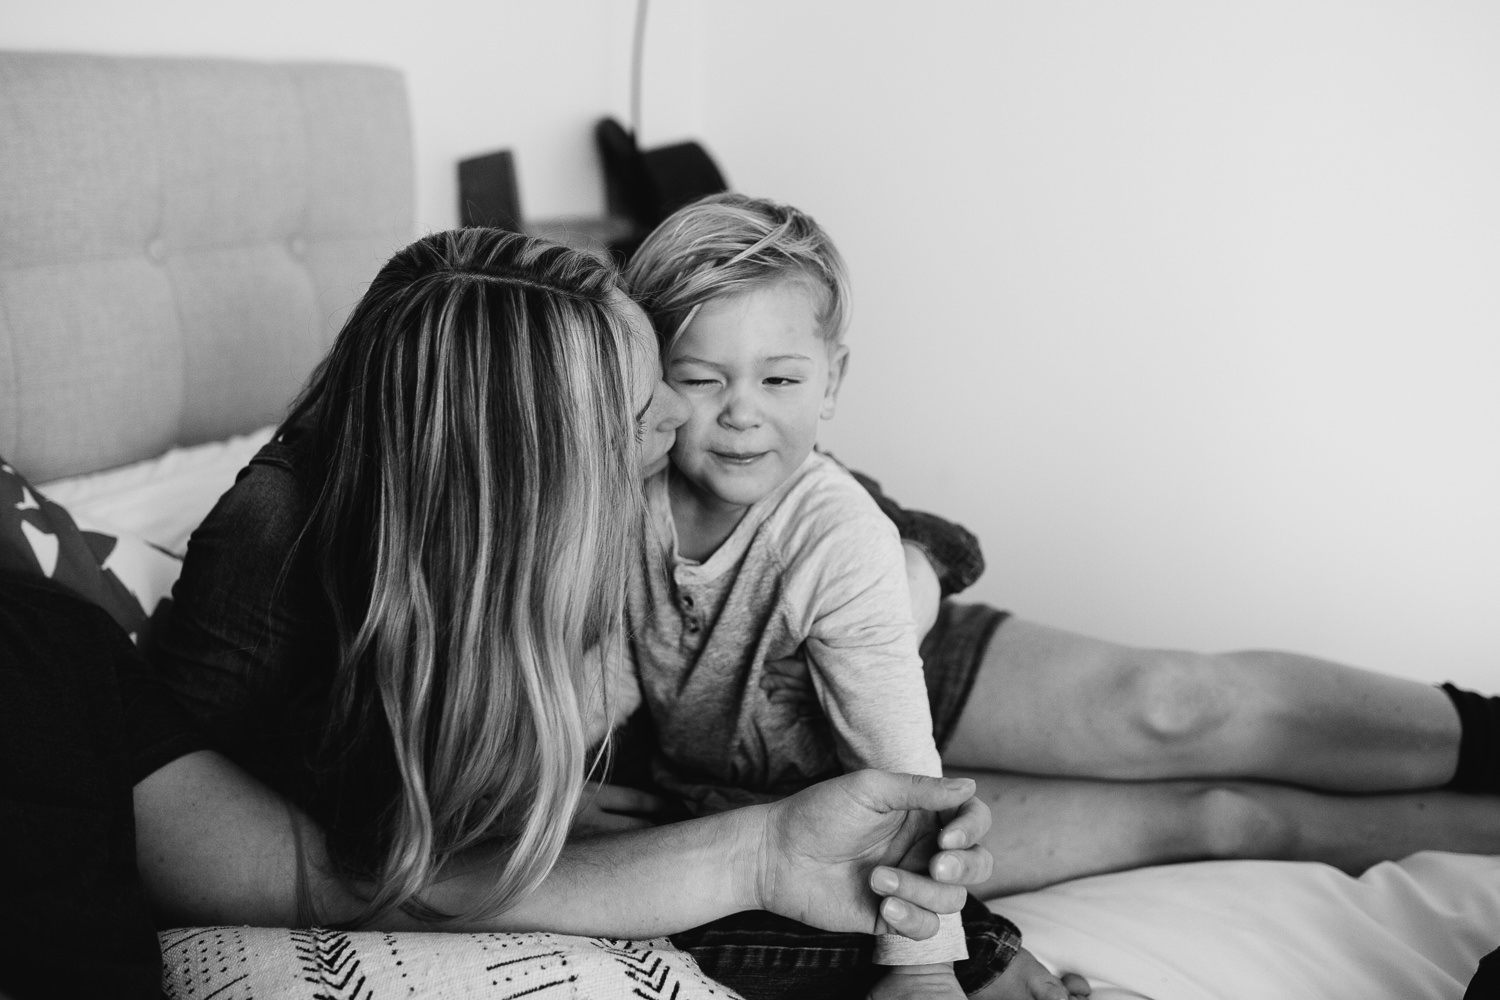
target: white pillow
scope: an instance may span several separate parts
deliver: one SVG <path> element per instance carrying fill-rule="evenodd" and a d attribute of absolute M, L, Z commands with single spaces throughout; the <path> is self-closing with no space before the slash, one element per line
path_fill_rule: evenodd
<path fill-rule="evenodd" d="M 155 458 L 98 473 L 62 479 L 37 486 L 40 491 L 68 510 L 81 529 L 139 539 L 180 556 L 185 552 L 188 537 L 220 497 L 233 483 L 237 474 L 273 435 L 275 427 L 266 427 L 254 432 L 213 443 L 173 449 Z"/>

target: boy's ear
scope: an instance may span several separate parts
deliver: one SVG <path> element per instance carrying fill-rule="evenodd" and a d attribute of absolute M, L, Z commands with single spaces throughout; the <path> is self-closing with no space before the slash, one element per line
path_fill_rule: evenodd
<path fill-rule="evenodd" d="M 820 412 L 821 419 L 829 419 L 833 417 L 836 406 L 837 395 L 847 371 L 849 358 L 849 350 L 847 346 L 839 345 L 830 351 L 830 362 L 829 377 Z"/>

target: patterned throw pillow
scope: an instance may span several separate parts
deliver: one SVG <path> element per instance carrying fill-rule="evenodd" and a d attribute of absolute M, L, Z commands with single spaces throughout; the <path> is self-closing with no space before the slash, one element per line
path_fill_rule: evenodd
<path fill-rule="evenodd" d="M 138 643 L 154 617 L 169 601 L 168 595 L 181 561 L 139 539 L 80 529 L 66 510 L 35 490 L 15 468 L 0 458 L 0 568 L 39 575 L 57 582 L 104 609 Z"/>
<path fill-rule="evenodd" d="M 261 1000 L 331 1000 L 346 997 L 362 1000 L 415 997 L 425 1000 L 643 1000 L 737 1000 L 738 994 L 704 976 L 691 956 L 677 950 L 667 939 L 632 941 L 538 933 L 346 932 L 322 929 L 296 930 L 241 927 L 205 927 L 162 931 L 164 1000 Z"/>

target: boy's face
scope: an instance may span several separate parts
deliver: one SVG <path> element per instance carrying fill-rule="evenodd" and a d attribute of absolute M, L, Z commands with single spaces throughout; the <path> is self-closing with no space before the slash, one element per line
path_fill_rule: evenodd
<path fill-rule="evenodd" d="M 818 422 L 831 416 L 847 361 L 847 348 L 829 345 L 820 337 L 817 321 L 819 298 L 803 282 L 789 279 L 704 303 L 666 358 L 666 380 L 688 400 L 692 413 L 678 432 L 671 460 L 703 499 L 729 506 L 747 507 L 775 490 L 802 464 L 814 446 Z"/>

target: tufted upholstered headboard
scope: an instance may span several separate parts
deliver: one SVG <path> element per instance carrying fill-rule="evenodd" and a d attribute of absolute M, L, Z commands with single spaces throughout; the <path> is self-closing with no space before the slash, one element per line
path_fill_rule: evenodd
<path fill-rule="evenodd" d="M 414 194 L 411 132 L 404 80 L 396 70 L 372 66 L 0 52 L 0 453 L 34 482 L 107 468 L 275 422 L 324 350 L 382 261 L 413 237 Z"/>

